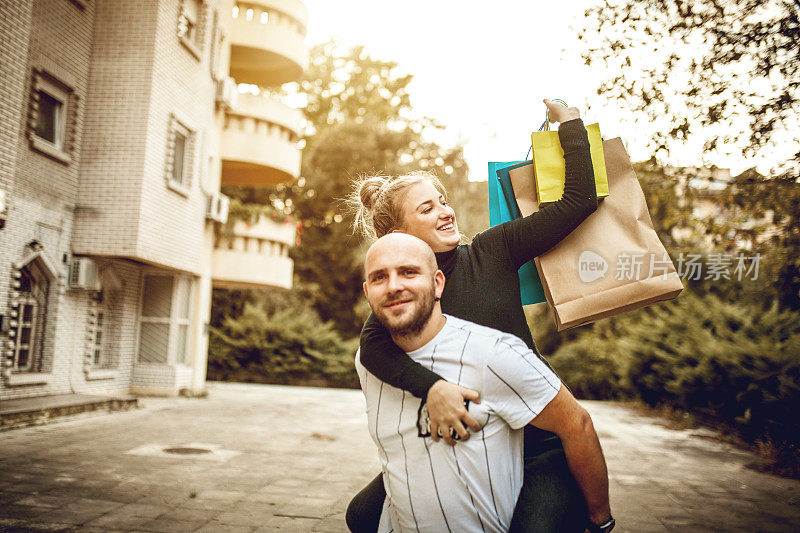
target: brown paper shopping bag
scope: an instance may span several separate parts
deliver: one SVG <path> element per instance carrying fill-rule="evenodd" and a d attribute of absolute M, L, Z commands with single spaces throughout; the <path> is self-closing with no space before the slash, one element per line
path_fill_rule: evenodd
<path fill-rule="evenodd" d="M 654 229 L 643 193 L 621 140 L 616 138 L 603 142 L 610 195 L 601 202 L 598 208 L 572 232 L 553 248 L 535 259 L 547 300 L 553 309 L 559 331 L 642 307 L 656 302 L 675 298 L 683 289 L 683 285 L 669 256 Z M 538 203 L 531 199 L 531 186 L 535 194 L 532 166 L 518 168 L 510 175 L 522 216 L 538 210 Z"/>

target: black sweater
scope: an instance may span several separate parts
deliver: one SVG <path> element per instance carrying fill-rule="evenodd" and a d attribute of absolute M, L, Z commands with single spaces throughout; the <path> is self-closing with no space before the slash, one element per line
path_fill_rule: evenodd
<path fill-rule="evenodd" d="M 460 318 L 516 335 L 544 360 L 535 345 L 522 308 L 518 272 L 524 263 L 547 251 L 563 239 L 598 207 L 588 138 L 582 120 L 576 119 L 561 123 L 558 132 L 565 159 L 566 177 L 563 197 L 529 216 L 492 227 L 476 235 L 471 244 L 462 244 L 449 251 L 436 254 L 438 265 L 447 278 L 441 299 L 441 311 Z M 389 333 L 371 313 L 360 336 L 361 362 L 372 373 L 383 381 L 425 400 L 430 387 L 442 377 L 412 360 L 394 343 Z M 526 433 L 526 449 L 529 438 Z"/>

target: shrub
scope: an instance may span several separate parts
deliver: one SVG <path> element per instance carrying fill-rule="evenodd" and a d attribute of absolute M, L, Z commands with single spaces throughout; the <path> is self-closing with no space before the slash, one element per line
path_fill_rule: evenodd
<path fill-rule="evenodd" d="M 740 304 L 725 302 L 710 294 L 700 297 L 687 290 L 677 300 L 663 303 L 597 323 L 577 340 L 561 346 L 551 361 L 566 383 L 581 397 L 603 399 L 631 396 L 654 406 L 663 405 L 675 407 L 736 427 L 750 441 L 765 439 L 794 446 L 800 441 L 800 426 L 794 413 L 800 402 L 800 321 L 797 313 L 751 303 Z"/>
<path fill-rule="evenodd" d="M 593 335 L 587 334 L 572 342 L 563 344 L 549 360 L 553 367 L 576 397 L 606 400 L 632 398 L 633 394 L 626 371 L 626 366 L 617 352 L 614 343 L 607 340 L 599 332 Z"/>
<path fill-rule="evenodd" d="M 276 308 L 267 302 L 247 302 L 239 317 L 226 316 L 219 328 L 211 328 L 209 374 L 212 379 L 245 379 L 250 381 L 300 383 L 307 381 L 320 381 L 342 386 L 359 386 L 353 363 L 354 355 L 358 345 L 356 340 L 344 341 L 329 322 L 322 322 L 317 314 L 309 306 L 295 305 Z"/>

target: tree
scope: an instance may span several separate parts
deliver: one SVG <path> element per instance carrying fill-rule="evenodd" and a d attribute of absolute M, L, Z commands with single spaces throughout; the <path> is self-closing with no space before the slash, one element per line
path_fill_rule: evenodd
<path fill-rule="evenodd" d="M 350 193 L 353 179 L 363 174 L 378 173 L 393 175 L 419 169 L 432 171 L 450 188 L 459 183 L 466 183 L 467 168 L 461 147 L 446 149 L 426 140 L 423 134 L 426 128 L 439 127 L 432 119 L 414 117 L 407 88 L 412 76 L 396 74 L 397 63 L 371 58 L 362 47 L 344 48 L 329 42 L 312 48 L 309 68 L 297 89 L 306 99 L 307 132 L 300 179 L 290 186 L 278 187 L 271 199 L 302 223 L 301 243 L 291 251 L 299 284 L 312 287 L 313 304 L 323 320 L 331 320 L 344 336 L 357 335 L 366 316 L 367 309 L 361 297 L 363 239 L 352 232 L 352 217 L 341 201 Z"/>
<path fill-rule="evenodd" d="M 752 238 L 754 251 L 764 255 L 763 268 L 765 282 L 776 295 L 780 304 L 791 309 L 800 310 L 800 209 L 800 183 L 790 175 L 783 175 L 769 179 L 752 170 L 735 177 L 732 189 L 733 195 L 733 203 L 755 218 L 760 219 L 766 218 L 770 221 L 769 238 Z"/>
<path fill-rule="evenodd" d="M 369 309 L 361 297 L 362 267 L 364 244 L 362 237 L 352 232 L 352 215 L 348 213 L 342 200 L 351 192 L 352 180 L 360 175 L 378 173 L 394 175 L 415 170 L 427 170 L 438 176 L 449 190 L 456 193 L 468 187 L 467 168 L 460 145 L 448 150 L 427 140 L 424 134 L 427 129 L 440 127 L 433 119 L 414 116 L 408 91 L 411 76 L 397 74 L 397 63 L 371 58 L 361 46 L 347 48 L 328 42 L 311 48 L 309 65 L 301 82 L 287 86 L 284 96 L 304 99 L 306 124 L 300 178 L 292 183 L 267 189 L 226 188 L 225 193 L 247 202 L 265 204 L 283 216 L 290 216 L 300 222 L 299 244 L 291 249 L 290 254 L 294 261 L 296 290 L 302 291 L 323 321 L 331 321 L 343 337 L 348 338 L 358 334 Z"/>
<path fill-rule="evenodd" d="M 583 57 L 587 65 L 602 63 L 610 75 L 597 91 L 603 100 L 621 102 L 655 122 L 666 119 L 669 126 L 654 134 L 652 148 L 665 150 L 692 137 L 702 136 L 705 150 L 710 152 L 721 148 L 742 149 L 748 156 L 762 153 L 785 141 L 791 142 L 798 127 L 798 97 L 800 93 L 800 0 L 617 0 L 607 0 L 585 12 L 584 27 L 581 35 L 586 41 Z M 797 178 L 800 161 L 799 151 L 788 161 L 775 161 L 774 167 Z"/>
<path fill-rule="evenodd" d="M 800 82 L 800 0 L 668 0 L 664 1 L 608 0 L 586 11 L 581 37 L 587 42 L 582 55 L 587 65 L 602 63 L 610 75 L 596 90 L 602 102 L 620 102 L 654 124 L 667 123 L 666 127 L 655 126 L 650 145 L 654 152 L 662 155 L 687 142 L 701 140 L 705 156 L 724 150 L 761 159 L 769 169 L 765 177 L 752 170 L 737 177 L 729 191 L 730 204 L 740 210 L 743 219 L 768 221 L 769 240 L 749 230 L 754 252 L 762 253 L 765 278 L 782 305 L 800 310 L 800 222 L 797 207 L 800 202 L 800 151 L 789 153 L 786 149 L 797 150 L 796 133 L 800 128 L 798 116 Z M 708 224 L 723 239 L 748 233 L 739 227 Z"/>

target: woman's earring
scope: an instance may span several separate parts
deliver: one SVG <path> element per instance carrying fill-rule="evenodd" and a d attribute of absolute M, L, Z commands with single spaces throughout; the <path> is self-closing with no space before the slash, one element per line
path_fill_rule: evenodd
<path fill-rule="evenodd" d="M 441 298 L 439 297 L 435 297 L 434 300 L 436 302 L 440 301 Z"/>

